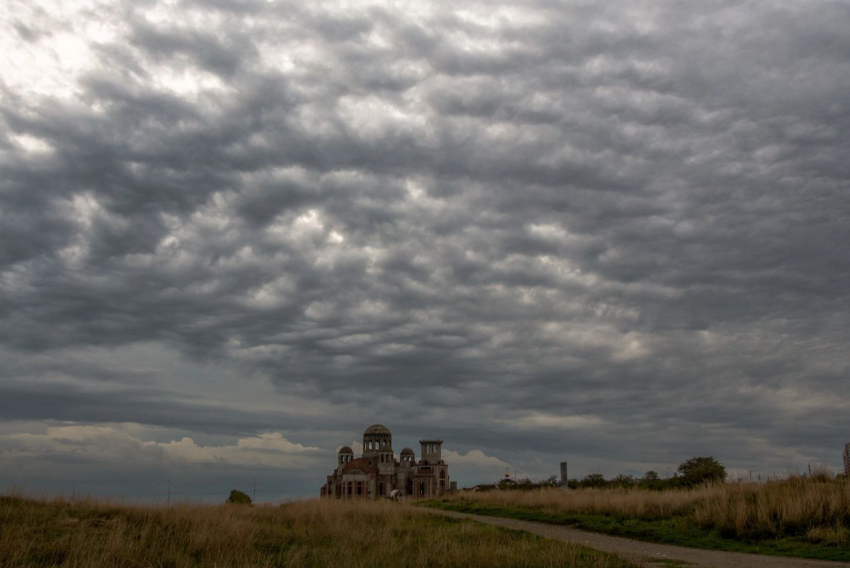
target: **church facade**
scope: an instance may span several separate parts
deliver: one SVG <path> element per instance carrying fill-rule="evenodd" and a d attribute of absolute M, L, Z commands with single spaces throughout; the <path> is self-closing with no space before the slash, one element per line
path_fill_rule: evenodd
<path fill-rule="evenodd" d="M 365 430 L 363 436 L 363 452 L 361 457 L 355 458 L 352 448 L 344 446 L 338 451 L 337 466 L 321 489 L 321 496 L 341 499 L 352 498 L 386 498 L 394 489 L 398 491 L 397 495 L 419 498 L 435 497 L 449 490 L 451 486 L 447 464 L 442 460 L 441 453 L 442 440 L 432 439 L 420 439 L 421 451 L 419 460 L 411 448 L 404 448 L 396 459 L 392 444 L 391 430 L 380 424 L 375 424 Z"/>

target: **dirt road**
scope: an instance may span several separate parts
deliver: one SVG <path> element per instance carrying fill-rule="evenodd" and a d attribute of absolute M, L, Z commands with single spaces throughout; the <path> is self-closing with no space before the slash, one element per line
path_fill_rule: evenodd
<path fill-rule="evenodd" d="M 467 518 L 480 522 L 512 529 L 525 531 L 545 537 L 582 545 L 598 550 L 612 553 L 644 567 L 675 566 L 725 568 L 850 568 L 850 563 L 812 560 L 709 550 L 651 543 L 594 533 L 563 526 L 536 522 L 461 513 L 431 509 L 426 509 L 436 514 L 441 514 L 457 518 Z"/>

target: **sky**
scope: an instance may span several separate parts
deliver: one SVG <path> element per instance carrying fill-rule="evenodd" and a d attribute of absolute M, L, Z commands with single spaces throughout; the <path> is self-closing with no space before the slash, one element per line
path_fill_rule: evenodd
<path fill-rule="evenodd" d="M 546 478 L 567 460 L 570 476 L 660 473 L 663 478 L 689 457 L 712 455 L 732 470 L 782 474 L 819 463 L 837 469 L 850 434 L 848 378 L 850 367 L 850 4 L 846 1 L 447 1 L 127 0 L 8 0 L 0 5 L 0 491 L 108 495 L 129 499 L 221 500 L 235 487 L 269 501 L 316 495 L 343 444 L 358 447 L 364 428 L 378 422 L 393 430 L 395 452 L 424 438 L 442 438 L 451 477 L 464 487 L 510 475 Z"/>

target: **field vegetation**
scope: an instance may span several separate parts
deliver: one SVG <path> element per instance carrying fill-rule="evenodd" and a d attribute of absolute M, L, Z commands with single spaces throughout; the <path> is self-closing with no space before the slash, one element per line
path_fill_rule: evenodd
<path fill-rule="evenodd" d="M 0 565 L 6 568 L 42 566 L 96 567 L 186 567 L 203 566 L 230 567 L 359 567 L 404 566 L 408 567 L 475 566 L 634 568 L 632 564 L 608 554 L 520 532 L 437 516 L 402 503 L 360 501 L 310 500 L 277 506 L 221 505 L 132 506 L 88 499 L 73 501 L 63 499 L 37 500 L 8 495 L 0 497 Z"/>
<path fill-rule="evenodd" d="M 577 489 L 541 488 L 528 490 L 464 492 L 427 503 L 433 507 L 473 513 L 575 525 L 580 528 L 646 540 L 699 547 L 850 561 L 850 481 L 822 475 L 807 478 L 800 477 L 764 484 L 738 483 L 719 483 L 659 491 L 638 487 L 581 488 Z"/>

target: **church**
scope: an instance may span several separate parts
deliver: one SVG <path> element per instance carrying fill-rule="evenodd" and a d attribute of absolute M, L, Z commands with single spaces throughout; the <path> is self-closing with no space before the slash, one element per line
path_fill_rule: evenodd
<path fill-rule="evenodd" d="M 363 455 L 356 459 L 351 448 L 345 445 L 338 451 L 337 466 L 321 489 L 321 497 L 350 498 L 386 498 L 394 490 L 398 491 L 397 495 L 419 498 L 433 498 L 449 490 L 452 486 L 449 479 L 447 464 L 442 460 L 441 453 L 442 440 L 431 439 L 421 440 L 421 459 L 417 460 L 414 451 L 409 448 L 403 449 L 396 460 L 392 444 L 391 431 L 380 423 L 367 428 L 363 434 Z"/>

